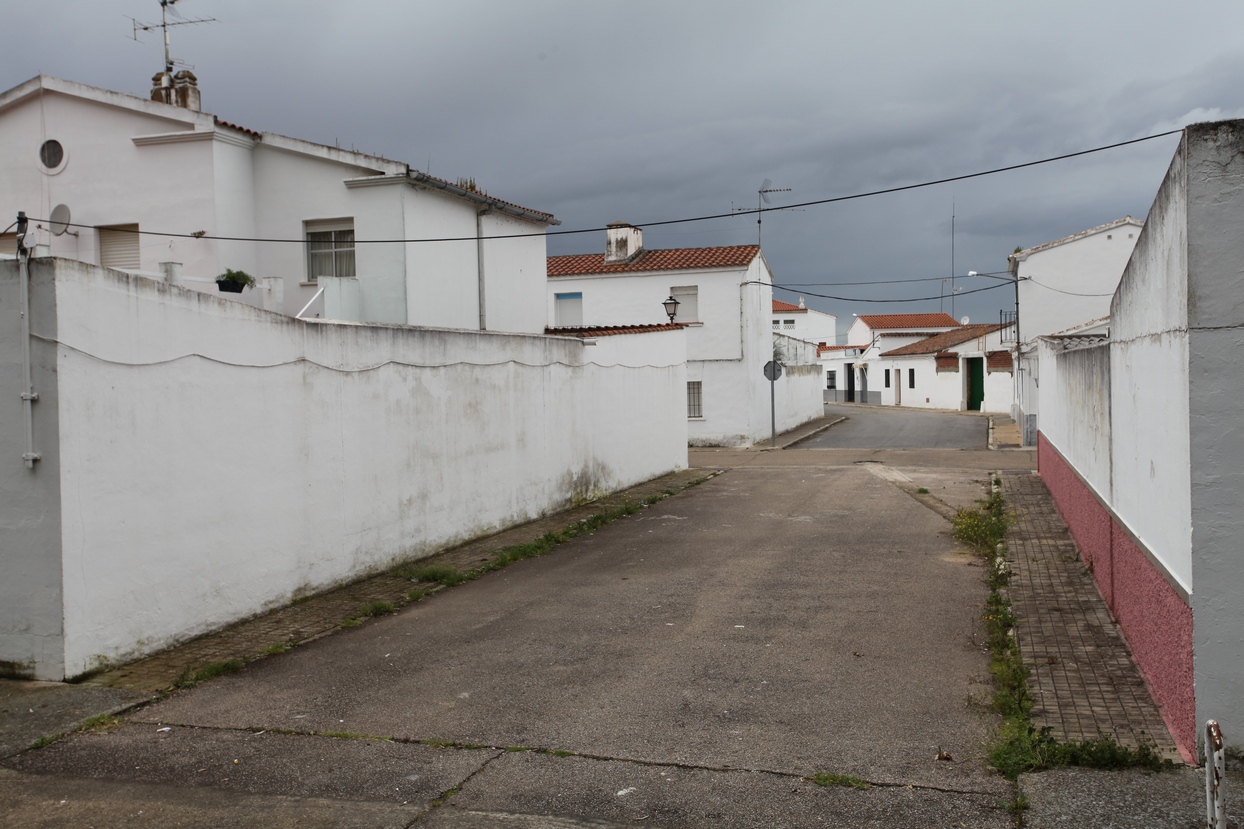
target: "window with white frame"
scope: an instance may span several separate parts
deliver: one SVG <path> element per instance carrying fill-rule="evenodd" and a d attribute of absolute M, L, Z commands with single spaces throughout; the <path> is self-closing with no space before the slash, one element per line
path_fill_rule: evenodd
<path fill-rule="evenodd" d="M 784 319 L 783 324 L 784 329 L 795 329 L 795 319 Z"/>
<path fill-rule="evenodd" d="M 583 326 L 582 292 L 577 292 L 555 293 L 554 326 L 560 328 L 571 328 Z"/>
<path fill-rule="evenodd" d="M 687 390 L 688 418 L 703 418 L 702 392 L 702 381 L 687 381 Z"/>
<path fill-rule="evenodd" d="M 307 250 L 307 280 L 314 283 L 320 276 L 332 277 L 356 277 L 355 240 L 352 218 L 327 221 L 309 221 L 305 223 Z"/>
<path fill-rule="evenodd" d="M 679 302 L 674 321 L 683 323 L 699 321 L 698 308 L 698 286 L 676 286 L 670 288 L 670 295 Z"/>

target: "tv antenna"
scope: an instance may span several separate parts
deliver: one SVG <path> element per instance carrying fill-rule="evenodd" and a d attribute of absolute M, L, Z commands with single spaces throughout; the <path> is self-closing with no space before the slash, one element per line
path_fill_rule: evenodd
<path fill-rule="evenodd" d="M 767 176 L 761 184 L 757 192 L 758 196 L 757 206 L 756 210 L 757 220 L 758 246 L 761 241 L 761 233 L 762 217 L 764 209 L 762 205 L 772 203 L 767 195 L 771 193 L 792 192 L 792 188 L 771 188 L 772 182 Z M 743 212 L 748 210 L 748 208 L 736 208 L 732 206 L 732 211 L 737 212 Z M 789 208 L 770 208 L 773 209 L 784 210 Z"/>
<path fill-rule="evenodd" d="M 165 57 L 165 68 L 167 72 L 171 73 L 176 63 L 187 65 L 180 61 L 174 61 L 171 56 L 168 29 L 175 26 L 217 22 L 215 18 L 180 19 L 169 23 L 168 18 L 169 8 L 175 5 L 180 0 L 159 0 L 162 16 L 161 22 L 157 24 L 144 24 L 131 17 L 133 25 L 133 40 L 138 41 L 138 32 L 149 32 L 162 29 L 164 43 Z M 174 12 L 179 18 L 181 15 Z"/>

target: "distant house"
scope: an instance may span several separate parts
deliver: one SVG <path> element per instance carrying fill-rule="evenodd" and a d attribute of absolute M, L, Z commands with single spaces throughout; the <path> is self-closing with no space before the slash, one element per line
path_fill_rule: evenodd
<path fill-rule="evenodd" d="M 1004 324 L 969 324 L 881 353 L 873 363 L 873 374 L 881 379 L 881 403 L 888 405 L 958 410 L 1000 412 L 1009 411 L 1013 388 L 1012 354 L 1003 343 Z"/>
<path fill-rule="evenodd" d="M 825 380 L 825 401 L 833 402 L 882 403 L 882 388 L 875 376 L 870 377 L 870 369 L 882 352 L 889 351 L 960 327 L 960 323 L 945 313 L 914 313 L 910 314 L 879 314 L 857 315 L 847 332 L 846 344 L 820 347 L 818 357 Z"/>
<path fill-rule="evenodd" d="M 835 315 L 807 308 L 801 296 L 797 305 L 777 299 L 773 299 L 773 331 L 819 346 L 824 346 L 834 343 L 836 337 L 837 319 Z"/>
<path fill-rule="evenodd" d="M 544 291 L 545 228 L 558 222 L 552 215 L 488 196 L 470 182 L 450 183 L 389 159 L 245 128 L 200 111 L 200 92 L 193 73 L 157 74 L 149 100 L 42 75 L 0 94 L 0 214 L 12 218 L 24 210 L 37 224 L 28 243 L 42 253 L 160 278 L 166 270 L 184 287 L 216 293 L 214 277 L 230 267 L 259 278 L 260 286 L 229 297 L 291 316 L 300 312 L 338 319 L 541 334 L 545 326 Z M 58 204 L 67 207 L 73 225 L 57 236 L 48 222 Z M 467 238 L 460 242 L 399 243 L 426 237 Z M 14 252 L 14 236 L 0 237 L 0 254 Z"/>
<path fill-rule="evenodd" d="M 1012 414 L 1023 427 L 1025 445 L 1035 445 L 1039 404 L 1038 339 L 1109 315 L 1111 300 L 1145 223 L 1130 216 L 1122 218 L 1063 238 L 1018 251 L 1008 257 L 1010 275 L 1017 280 L 1020 343 L 1009 345 L 1015 350 L 1017 369 Z"/>
<path fill-rule="evenodd" d="M 671 322 L 662 303 L 671 299 L 677 302 L 672 321 L 686 327 L 688 435 L 691 445 L 750 445 L 770 435 L 770 383 L 763 375 L 763 366 L 776 355 L 772 327 L 772 276 L 758 245 L 652 250 L 642 247 L 642 229 L 617 221 L 607 228 L 605 252 L 547 258 L 549 333 L 587 327 L 630 327 Z M 809 357 L 806 364 L 787 364 L 785 374 L 775 385 L 777 429 L 782 431 L 822 415 L 818 367 Z"/>

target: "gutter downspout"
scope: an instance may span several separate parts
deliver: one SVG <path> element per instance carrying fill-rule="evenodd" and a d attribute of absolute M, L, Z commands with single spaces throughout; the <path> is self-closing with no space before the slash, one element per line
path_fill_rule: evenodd
<path fill-rule="evenodd" d="M 487 330 L 486 318 L 484 243 L 482 225 L 482 220 L 484 216 L 493 212 L 492 205 L 476 212 L 476 223 L 477 261 L 479 330 L 483 331 Z"/>
<path fill-rule="evenodd" d="M 22 457 L 28 469 L 33 469 L 35 462 L 41 459 L 41 454 L 34 451 L 33 432 L 33 403 L 38 400 L 38 395 L 33 391 L 30 319 L 29 278 L 29 251 L 24 244 L 27 231 L 27 218 L 23 210 L 18 213 L 16 238 L 19 267 L 21 334 L 24 379 L 22 394 L 26 439 L 26 450 Z"/>

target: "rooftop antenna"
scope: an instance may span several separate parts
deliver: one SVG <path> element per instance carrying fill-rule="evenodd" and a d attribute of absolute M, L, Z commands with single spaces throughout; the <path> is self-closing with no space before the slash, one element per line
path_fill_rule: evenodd
<path fill-rule="evenodd" d="M 758 245 L 760 245 L 761 239 L 761 233 L 762 217 L 764 209 L 762 205 L 771 203 L 768 194 L 773 193 L 788 192 L 792 192 L 792 188 L 783 188 L 777 189 L 771 188 L 772 182 L 767 176 L 761 184 L 758 190 L 758 199 L 756 213 L 757 217 Z M 748 210 L 741 207 L 735 209 L 732 202 L 732 212 L 740 212 Z M 780 210 L 785 208 L 774 208 Z"/>
<path fill-rule="evenodd" d="M 161 22 L 157 24 L 144 24 L 131 17 L 133 28 L 133 40 L 138 41 L 137 35 L 140 31 L 149 32 L 158 29 L 162 30 L 164 43 L 165 57 L 165 71 L 172 73 L 175 63 L 185 63 L 178 61 L 174 61 L 171 56 L 168 29 L 174 26 L 216 22 L 216 18 L 201 18 L 176 20 L 171 23 L 167 20 L 169 8 L 175 5 L 180 0 L 159 0 L 162 16 Z"/>

